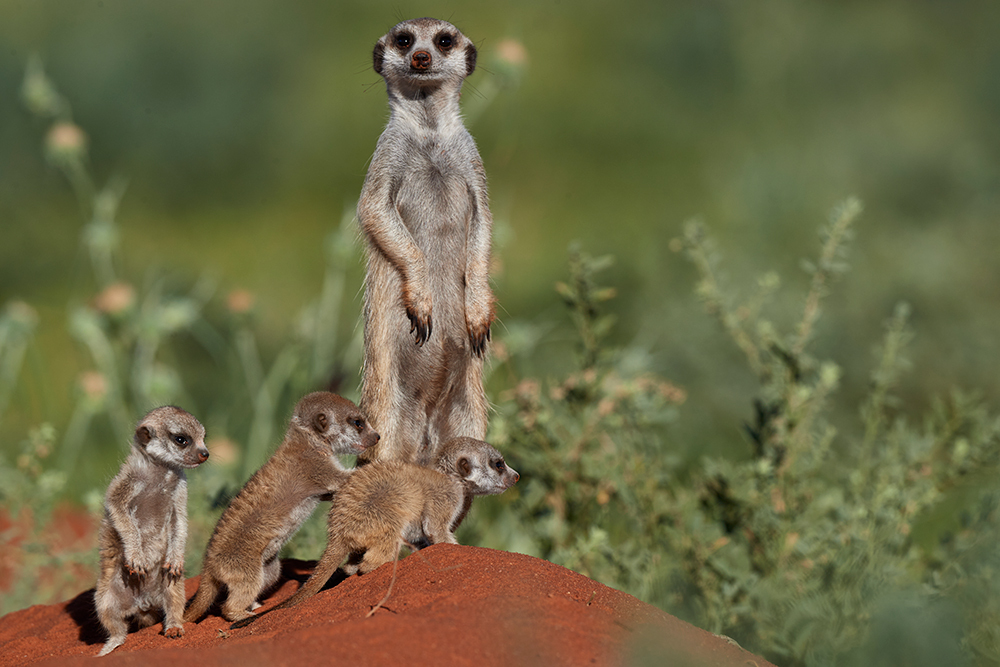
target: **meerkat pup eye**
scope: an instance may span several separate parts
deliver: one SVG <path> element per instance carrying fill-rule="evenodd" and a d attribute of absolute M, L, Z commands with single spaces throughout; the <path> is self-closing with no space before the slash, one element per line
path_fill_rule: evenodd
<path fill-rule="evenodd" d="M 187 447 L 190 443 L 189 438 L 184 435 L 176 434 L 172 436 L 173 441 L 180 447 Z"/>
<path fill-rule="evenodd" d="M 352 420 L 353 426 L 360 432 L 364 430 L 365 424 L 364 420 L 356 418 Z"/>
<path fill-rule="evenodd" d="M 408 33 L 404 32 L 396 36 L 395 41 L 396 46 L 401 49 L 406 49 L 411 45 L 413 40 L 412 36 Z"/>
<path fill-rule="evenodd" d="M 440 50 L 445 51 L 450 50 L 454 44 L 454 40 L 453 36 L 447 33 L 442 33 L 436 37 L 435 42 L 437 46 Z"/>

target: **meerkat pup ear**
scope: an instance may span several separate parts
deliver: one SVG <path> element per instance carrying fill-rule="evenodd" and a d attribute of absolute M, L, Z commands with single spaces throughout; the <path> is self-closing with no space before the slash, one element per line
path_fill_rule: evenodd
<path fill-rule="evenodd" d="M 456 465 L 456 469 L 460 476 L 464 478 L 470 474 L 472 470 L 472 464 L 468 458 L 463 456 L 457 461 Z"/>
<path fill-rule="evenodd" d="M 325 434 L 329 425 L 329 420 L 326 413 L 321 411 L 314 416 L 313 423 L 313 429 L 320 434 Z"/>
<path fill-rule="evenodd" d="M 155 436 L 155 432 L 156 431 L 145 425 L 141 425 L 135 432 L 135 441 L 144 449 Z"/>

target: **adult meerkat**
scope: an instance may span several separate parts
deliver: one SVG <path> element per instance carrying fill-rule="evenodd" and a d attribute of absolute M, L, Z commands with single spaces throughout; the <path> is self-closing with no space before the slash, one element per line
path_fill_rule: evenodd
<path fill-rule="evenodd" d="M 518 473 L 507 465 L 499 452 L 487 443 L 469 438 L 458 438 L 444 444 L 435 469 L 400 461 L 379 461 L 357 469 L 338 491 L 328 516 L 328 541 L 323 555 L 306 583 L 289 598 L 265 613 L 294 606 L 318 592 L 340 565 L 347 575 L 366 573 L 397 558 L 399 549 L 405 543 L 420 548 L 438 543 L 457 543 L 453 533 L 467 512 L 473 496 L 499 494 L 512 486 L 519 478 Z M 245 627 L 258 616 L 233 624 L 233 628 Z"/>
<path fill-rule="evenodd" d="M 297 405 L 282 443 L 270 458 L 248 481 L 220 517 L 206 549 L 199 588 L 183 617 L 188 622 L 203 617 L 225 586 L 228 594 L 221 610 L 226 619 L 236 621 L 251 615 L 258 606 L 257 597 L 277 581 L 280 574 L 279 552 L 315 508 L 322 497 L 333 493 L 350 474 L 340 463 L 339 455 L 359 453 L 375 444 L 379 438 L 353 402 L 328 392 L 317 392 L 305 396 Z"/>
<path fill-rule="evenodd" d="M 187 485 L 185 469 L 197 467 L 210 457 L 204 443 L 205 429 L 193 415 L 177 407 L 160 407 L 146 414 L 138 424 L 132 441 L 130 454 L 107 488 L 99 534 L 99 575 L 94 596 L 98 618 L 109 636 L 99 655 L 106 655 L 125 642 L 131 618 L 141 627 L 153 625 L 163 614 L 163 634 L 171 639 L 183 636 L 184 586 L 184 560 L 187 531 Z"/>
<path fill-rule="evenodd" d="M 494 300 L 488 281 L 492 223 L 484 168 L 473 139 L 462 123 L 459 102 L 462 81 L 475 70 L 477 51 L 471 41 L 449 22 L 428 18 L 400 22 L 376 43 L 373 54 L 374 70 L 385 79 L 391 115 L 375 149 L 358 205 L 358 219 L 367 244 L 367 269 L 364 300 L 365 344 L 361 407 L 383 437 L 379 445 L 365 452 L 358 461 L 399 460 L 428 464 L 435 459 L 437 446 L 456 436 L 486 437 L 488 405 L 482 383 L 482 371 L 494 315 Z"/>

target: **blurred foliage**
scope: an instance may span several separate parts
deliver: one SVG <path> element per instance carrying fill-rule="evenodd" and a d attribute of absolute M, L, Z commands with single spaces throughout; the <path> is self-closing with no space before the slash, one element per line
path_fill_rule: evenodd
<path fill-rule="evenodd" d="M 758 382 L 744 436 L 751 452 L 741 459 L 707 456 L 690 467 L 670 454 L 670 425 L 686 394 L 645 369 L 642 350 L 606 344 L 610 320 L 601 305 L 613 294 L 596 280 L 610 260 L 573 252 L 570 282 L 558 286 L 579 335 L 579 367 L 566 376 L 545 380 L 522 376 L 502 399 L 491 425 L 491 440 L 519 465 L 523 481 L 477 514 L 462 537 L 541 556 L 653 602 L 782 665 L 933 664 L 995 664 L 1000 657 L 997 639 L 998 491 L 993 482 L 1000 466 L 1000 420 L 975 399 L 956 393 L 939 402 L 915 425 L 902 412 L 895 393 L 907 364 L 909 307 L 900 304 L 886 326 L 866 400 L 857 413 L 861 426 L 841 434 L 831 421 L 841 372 L 837 363 L 813 357 L 811 339 L 831 282 L 846 269 L 845 250 L 861 205 L 850 199 L 832 214 L 817 262 L 806 264 L 812 278 L 797 323 L 785 333 L 769 319 L 779 275 L 767 272 L 747 296 L 720 280 L 718 254 L 700 223 L 690 223 L 674 247 L 685 251 L 699 270 L 698 294 L 744 355 Z M 953 516 L 951 521 L 932 523 L 930 514 L 943 509 Z M 512 357 L 525 351 L 503 350 Z"/>
<path fill-rule="evenodd" d="M 1000 5 L 973 2 L 761 3 L 632 0 L 612 6 L 529 3 L 452 7 L 258 0 L 161 3 L 130 0 L 0 2 L 0 201 L 0 542 L 25 556 L 0 567 L 70 574 L 93 563 L 93 552 L 55 549 L 48 539 L 63 498 L 99 511 L 102 491 L 125 452 L 133 420 L 155 405 L 172 401 L 194 411 L 207 425 L 212 459 L 190 475 L 188 571 L 195 573 L 215 519 L 239 485 L 276 444 L 297 396 L 324 386 L 357 398 L 361 265 L 351 211 L 387 107 L 368 55 L 376 38 L 396 20 L 417 14 L 448 16 L 480 45 L 480 68 L 466 84 L 463 106 L 487 165 L 496 220 L 493 276 L 501 310 L 488 386 L 496 405 L 490 436 L 523 475 L 518 485 L 499 497 L 480 499 L 459 540 L 539 555 L 621 588 L 786 665 L 1000 663 L 996 478 L 1000 379 L 989 361 L 999 354 L 1000 293 L 994 254 L 1000 245 L 1000 43 L 994 37 Z M 869 222 L 845 272 L 845 251 L 861 207 L 849 200 L 832 215 L 814 262 L 812 216 L 847 192 L 860 194 Z M 52 578 L 23 577 L 3 598 L 1 612 L 62 594 Z M 325 538 L 320 510 L 289 545 L 288 554 L 314 558 Z M 696 212 L 714 222 L 712 239 L 699 224 L 679 225 Z M 690 296 L 691 277 L 717 328 Z M 559 255 L 573 238 L 568 279 Z M 718 248 L 741 248 L 721 264 Z M 863 353 L 881 335 L 876 357 Z"/>

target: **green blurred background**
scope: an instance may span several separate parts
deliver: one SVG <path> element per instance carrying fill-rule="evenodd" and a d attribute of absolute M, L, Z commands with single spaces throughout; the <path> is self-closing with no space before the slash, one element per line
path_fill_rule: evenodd
<path fill-rule="evenodd" d="M 0 449 L 11 451 L 32 424 L 67 422 L 76 379 L 91 363 L 67 332 L 67 302 L 88 300 L 95 290 L 80 242 L 80 210 L 62 175 L 45 162 L 41 146 L 47 124 L 25 112 L 18 93 L 30 55 L 38 54 L 90 140 L 90 164 L 100 183 L 117 174 L 129 183 L 120 211 L 125 272 L 141 276 L 149 270 L 216 279 L 222 292 L 243 288 L 254 293 L 264 356 L 283 345 L 295 315 L 319 290 L 324 268 L 323 240 L 354 202 L 387 111 L 383 84 L 369 64 L 374 41 L 398 20 L 427 15 L 450 19 L 481 47 L 481 67 L 466 83 L 463 101 L 487 168 L 498 231 L 496 284 L 502 340 L 504 320 L 556 317 L 560 307 L 551 286 L 566 275 L 567 243 L 577 238 L 590 253 L 613 253 L 618 261 L 605 280 L 619 290 L 617 338 L 650 349 L 648 366 L 689 392 L 672 440 L 691 454 L 733 450 L 755 383 L 733 347 L 693 297 L 694 271 L 670 246 L 685 220 L 700 216 L 718 239 L 737 282 L 774 268 L 787 277 L 779 303 L 796 304 L 809 285 L 799 263 L 818 248 L 817 229 L 830 208 L 849 194 L 866 203 L 848 275 L 836 287 L 819 326 L 816 355 L 835 359 L 844 368 L 843 405 L 858 405 L 874 359 L 868 352 L 898 300 L 913 305 L 914 368 L 901 389 L 905 409 L 919 412 L 930 397 L 956 385 L 979 390 L 994 404 L 1000 392 L 995 362 L 1000 351 L 1000 224 L 1000 4 L 987 2 L 745 2 L 677 1 L 454 3 L 277 1 L 3 0 L 0 11 L 0 303 L 19 298 L 37 309 L 41 321 L 26 363 L 27 385 L 15 394 L 0 433 Z M 534 373 L 543 377 L 567 358 L 557 336 L 537 349 Z M 360 313 L 361 251 L 349 269 L 356 313 Z M 340 389 L 356 397 L 357 378 L 348 377 Z M 773 317 L 786 326 L 800 315 L 791 311 Z M 99 469 L 110 476 L 114 458 Z"/>

